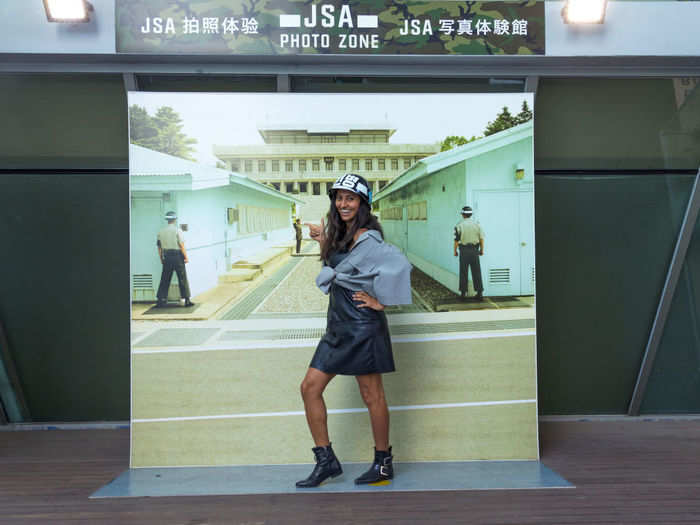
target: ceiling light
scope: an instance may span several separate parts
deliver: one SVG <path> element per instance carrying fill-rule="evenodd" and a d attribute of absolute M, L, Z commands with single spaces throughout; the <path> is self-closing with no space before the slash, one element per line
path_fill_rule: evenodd
<path fill-rule="evenodd" d="M 567 1 L 561 13 L 565 23 L 570 24 L 600 24 L 604 22 L 607 0 L 567 0 Z"/>
<path fill-rule="evenodd" d="M 90 18 L 89 12 L 93 11 L 93 7 L 87 0 L 43 0 L 47 18 L 49 22 L 76 23 L 88 22 Z"/>

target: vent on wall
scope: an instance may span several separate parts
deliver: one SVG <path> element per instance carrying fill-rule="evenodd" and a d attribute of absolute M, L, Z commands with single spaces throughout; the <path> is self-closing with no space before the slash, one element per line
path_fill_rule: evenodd
<path fill-rule="evenodd" d="M 489 282 L 492 284 L 509 284 L 511 279 L 510 274 L 510 268 L 503 268 L 501 269 L 490 269 L 489 274 Z"/>
<path fill-rule="evenodd" d="M 149 289 L 153 289 L 153 278 L 152 274 L 137 274 L 133 276 L 133 288 L 136 290 Z"/>

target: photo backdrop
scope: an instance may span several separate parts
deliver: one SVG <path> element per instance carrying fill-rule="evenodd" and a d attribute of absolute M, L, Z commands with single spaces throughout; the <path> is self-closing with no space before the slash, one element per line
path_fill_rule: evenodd
<path fill-rule="evenodd" d="M 313 283 L 321 266 L 318 247 L 305 228 L 297 249 L 293 220 L 318 224 L 329 208 L 328 188 L 345 172 L 359 173 L 373 185 L 373 212 L 379 216 L 387 241 L 401 249 L 412 263 L 413 304 L 387 308 L 397 371 L 383 377 L 391 414 L 391 441 L 398 461 L 538 459 L 536 384 L 533 125 L 531 94 L 402 95 L 394 94 L 224 94 L 129 93 L 131 215 L 132 335 L 132 467 L 309 463 L 311 442 L 298 389 L 325 325 L 327 299 Z M 341 461 L 368 461 L 373 445 L 368 417 L 353 377 L 337 376 L 326 390 L 331 438 Z M 155 241 L 171 210 L 187 252 L 186 274 L 193 306 L 184 306 L 175 274 L 166 289 L 168 304 L 155 308 L 162 267 Z M 459 258 L 454 255 L 454 229 L 466 204 L 483 230 L 484 252 L 480 259 L 484 299 L 478 302 L 471 272 L 466 297 L 460 297 Z"/>

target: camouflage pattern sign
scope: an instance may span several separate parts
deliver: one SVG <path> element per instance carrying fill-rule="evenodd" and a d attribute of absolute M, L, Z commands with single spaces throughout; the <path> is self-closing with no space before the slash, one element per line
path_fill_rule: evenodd
<path fill-rule="evenodd" d="M 543 55 L 545 51 L 544 1 L 444 1 L 432 2 L 401 0 L 116 0 L 116 47 L 118 53 L 241 55 L 332 54 L 479 55 Z"/>

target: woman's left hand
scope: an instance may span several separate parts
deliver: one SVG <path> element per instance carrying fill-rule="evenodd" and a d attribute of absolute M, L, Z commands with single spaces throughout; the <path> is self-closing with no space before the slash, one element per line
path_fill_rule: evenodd
<path fill-rule="evenodd" d="M 355 305 L 358 307 L 368 307 L 374 310 L 379 311 L 384 310 L 384 306 L 375 298 L 363 291 L 354 292 L 352 297 L 354 301 L 361 303 Z"/>

